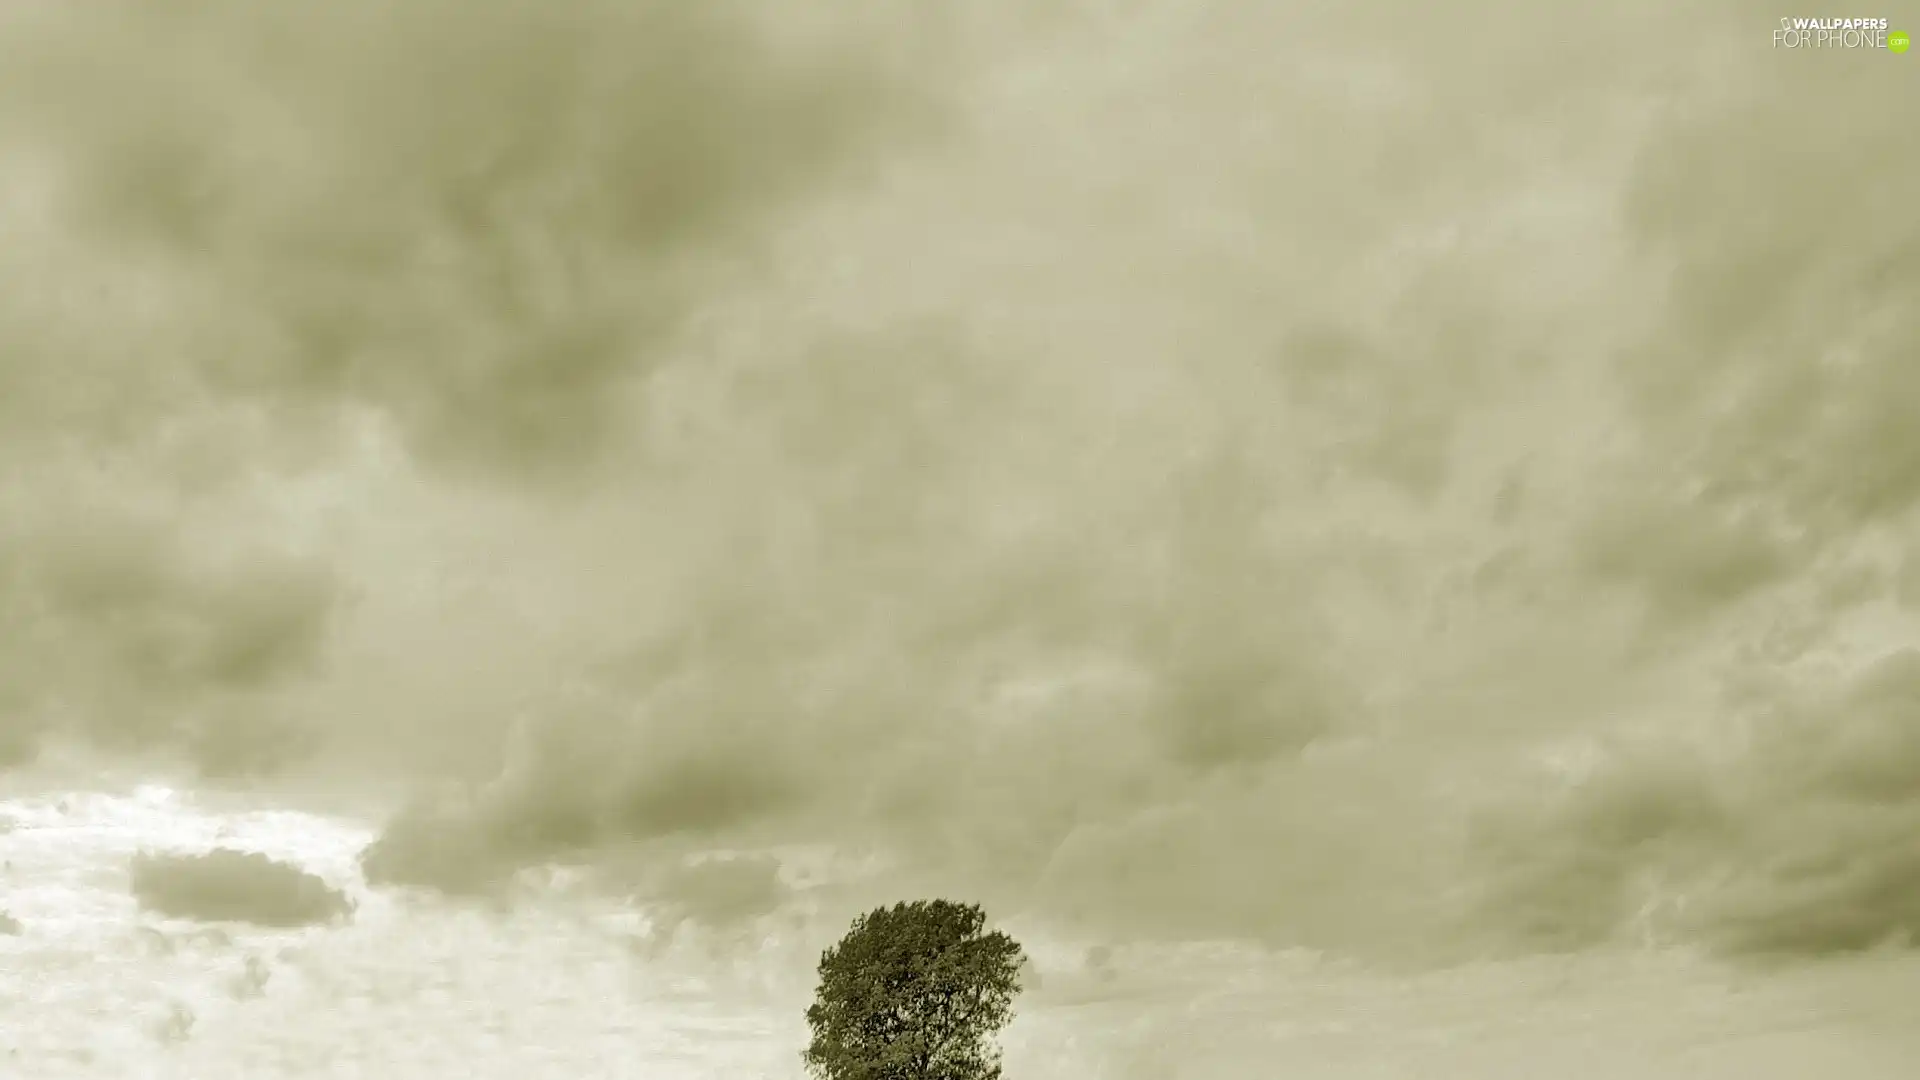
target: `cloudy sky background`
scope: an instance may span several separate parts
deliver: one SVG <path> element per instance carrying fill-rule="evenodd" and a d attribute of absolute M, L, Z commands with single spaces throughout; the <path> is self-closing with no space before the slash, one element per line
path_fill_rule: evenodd
<path fill-rule="evenodd" d="M 134 825 L 188 838 L 190 815 L 302 808 L 336 875 L 374 906 L 326 942 L 554 904 L 526 870 L 569 864 L 586 896 L 626 896 L 709 951 L 624 961 L 762 972 L 767 1076 L 796 1068 L 807 965 L 863 905 L 929 893 L 972 899 L 1050 943 L 1099 1004 L 1039 1010 L 1025 1061 L 1138 1077 L 1254 1075 L 1275 1059 L 1381 1076 L 1419 1061 L 1474 1077 L 1610 1066 L 1589 1045 L 1641 1047 L 1611 1068 L 1890 1077 L 1920 919 L 1920 559 L 1920 379 L 1909 321 L 1920 271 L 1912 57 L 1770 49 L 1775 16 L 1729 3 L 1615 5 L 1600 16 L 1529 5 L 871 5 L 366 2 L 200 3 L 10 3 L 0 17 L 0 627 L 0 747 L 24 799 L 54 773 L 164 780 L 186 794 L 96 807 L 98 857 L 124 861 Z M 1384 1031 L 1451 1031 L 1457 1050 L 1295 1033 L 1286 1024 L 1365 1013 Z M 1116 1050 L 1158 1023 L 1219 1055 L 1211 1064 Z M 1089 942 L 1163 958 L 1108 979 L 1076 951 Z M 1678 1005 L 1743 992 L 1738 1039 Z M 1566 971 L 1592 1000 L 1526 1027 Z M 435 1036 L 459 1062 L 470 1028 L 448 1019 Z M 561 963 L 545 937 L 511 962 Z M 458 1000 L 508 992 L 479 975 Z"/>

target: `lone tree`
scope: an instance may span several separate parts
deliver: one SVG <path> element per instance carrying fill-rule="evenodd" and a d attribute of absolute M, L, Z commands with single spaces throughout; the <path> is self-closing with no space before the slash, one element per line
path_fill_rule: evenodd
<path fill-rule="evenodd" d="M 813 1039 L 802 1057 L 811 1074 L 823 1080 L 997 1080 L 1002 1075 L 998 1051 L 990 1037 L 1012 1019 L 1012 999 L 1020 991 L 1021 946 L 1003 932 L 984 932 L 985 916 L 981 907 L 940 900 L 896 904 L 860 915 L 840 942 L 821 955 L 816 1002 L 806 1011 Z"/>

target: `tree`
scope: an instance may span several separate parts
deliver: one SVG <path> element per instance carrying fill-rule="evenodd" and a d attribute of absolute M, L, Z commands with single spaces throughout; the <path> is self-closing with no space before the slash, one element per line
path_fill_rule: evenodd
<path fill-rule="evenodd" d="M 979 906 L 935 900 L 896 904 L 861 915 L 838 944 L 824 952 L 818 965 L 819 983 L 814 1004 L 806 1011 L 813 1039 L 802 1057 L 811 1073 L 822 1080 L 997 1080 L 1002 1075 L 998 1051 L 990 1038 L 1012 1019 L 1012 1000 L 1019 991 L 1023 949 L 1002 931 L 985 932 L 985 915 Z"/>

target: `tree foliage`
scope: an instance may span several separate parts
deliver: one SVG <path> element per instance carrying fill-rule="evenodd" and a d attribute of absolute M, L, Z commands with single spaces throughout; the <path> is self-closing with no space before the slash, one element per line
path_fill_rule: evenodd
<path fill-rule="evenodd" d="M 1023 949 L 1006 933 L 985 931 L 985 914 L 979 906 L 932 899 L 876 909 L 858 917 L 841 941 L 821 955 L 816 1000 L 806 1013 L 814 1037 L 802 1057 L 811 1073 L 822 1080 L 998 1080 L 1001 1074 L 999 1051 L 990 1038 L 1012 1019 L 1012 1000 L 1019 991 Z"/>

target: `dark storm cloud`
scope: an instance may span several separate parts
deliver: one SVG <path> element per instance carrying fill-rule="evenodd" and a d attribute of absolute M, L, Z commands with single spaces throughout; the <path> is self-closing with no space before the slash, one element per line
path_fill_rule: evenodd
<path fill-rule="evenodd" d="M 106 702 L 104 730 L 158 731 L 173 704 L 222 749 L 257 701 L 352 778 L 378 771 L 433 780 L 364 855 L 369 880 L 484 892 L 553 860 L 679 866 L 690 851 L 807 843 L 889 864 L 893 877 L 1113 935 L 1229 937 L 1405 957 L 1588 947 L 1641 932 L 1800 955 L 1895 936 L 1907 925 L 1905 682 L 1897 662 L 1838 690 L 1827 683 L 1909 633 L 1891 603 L 1914 532 L 1913 376 L 1897 321 L 1912 296 L 1914 151 L 1887 107 L 1902 72 L 1869 56 L 1767 54 L 1768 22 L 1724 5 L 1634 5 L 1585 22 L 1579 49 L 1547 8 L 1061 10 L 1042 20 L 968 16 L 977 68 L 896 84 L 896 28 L 700 5 L 56 7 L 20 18 L 6 102 L 25 180 L 4 265 L 37 286 L 4 297 L 5 446 L 35 468 L 8 485 L 0 594 L 45 635 L 20 663 L 34 702 Z M 654 879 L 666 908 L 735 921 L 788 899 L 761 863 Z M 152 552 L 49 495 L 69 487 L 153 510 Z M 204 548 L 254 531 L 301 558 Z M 929 120 L 927 83 L 960 122 Z"/>
<path fill-rule="evenodd" d="M 1606 758 L 1599 769 L 1545 806 L 1533 804 L 1488 819 L 1479 852 L 1492 868 L 1488 916 L 1520 931 L 1522 940 L 1565 947 L 1595 944 L 1621 932 L 1649 899 L 1645 884 L 1660 882 L 1685 904 L 1659 913 L 1669 934 L 1693 935 L 1735 955 L 1818 955 L 1909 942 L 1920 927 L 1920 910 L 1912 901 L 1912 840 L 1920 823 L 1920 655 L 1908 650 L 1882 658 L 1836 686 L 1772 699 L 1755 715 L 1751 747 L 1711 764 L 1664 739 Z"/>
<path fill-rule="evenodd" d="M 126 751 L 184 749 L 209 772 L 250 771 L 301 749 L 283 715 L 284 693 L 317 674 L 339 601 L 338 583 L 324 568 L 298 556 L 258 550 L 202 551 L 176 521 L 127 511 L 73 507 L 50 514 L 43 526 L 28 523 L 0 545 L 11 568 L 0 609 L 22 632 L 8 648 L 8 740 L 28 748 L 49 734 L 80 735 Z"/>
<path fill-rule="evenodd" d="M 629 601 L 633 624 L 571 656 L 585 690 L 532 693 L 497 779 L 400 815 L 366 855 L 370 879 L 479 888 L 521 865 L 655 845 L 786 839 L 877 847 L 918 875 L 1113 930 L 1164 936 L 1237 936 L 1365 951 L 1421 950 L 1453 903 L 1462 779 L 1496 743 L 1607 720 L 1608 692 L 1628 699 L 1642 676 L 1605 600 L 1550 617 L 1596 592 L 1577 554 L 1592 395 L 1577 335 L 1602 330 L 1635 290 L 1620 281 L 1607 184 L 1562 155 L 1623 153 L 1604 94 L 1569 92 L 1560 101 L 1605 130 L 1595 146 L 1569 149 L 1533 114 L 1485 123 L 1428 108 L 1427 83 L 1480 105 L 1499 96 L 1429 53 L 1374 89 L 1358 27 L 1328 28 L 1352 53 L 1317 85 L 1297 67 L 1210 52 L 1217 27 L 1178 26 L 1182 44 L 1151 60 L 1087 61 L 1085 97 L 977 102 L 973 138 L 893 191 L 870 219 L 851 207 L 807 237 L 775 288 L 716 314 L 714 337 L 747 343 L 700 368 L 664 374 L 654 401 L 676 421 L 655 447 L 675 486 L 653 488 L 658 523 L 630 541 L 679 569 L 675 585 Z M 1436 581 L 1505 547 L 1516 552 L 1508 586 L 1482 589 L 1447 634 L 1426 632 Z M 1537 494 L 1489 535 L 1482 519 L 1537 438 L 1559 440 L 1534 468 Z M 1510 168 L 1442 154 L 1428 186 L 1396 154 L 1499 145 Z M 1405 221 L 1368 216 L 1361 194 L 1405 201 Z M 1158 112 L 1125 106 L 1153 88 L 1177 87 Z M 1309 170 L 1289 148 L 1318 136 L 1327 148 Z M 1564 695 L 1592 700 L 1566 716 L 1550 709 Z"/>
<path fill-rule="evenodd" d="M 111 4 L 36 12 L 11 32 L 4 112 L 20 148 L 51 159 L 62 221 L 109 256 L 141 260 L 206 290 L 217 302 L 181 362 L 218 394 L 258 395 L 280 406 L 356 402 L 388 412 L 427 458 L 506 471 L 580 463 L 618 428 L 626 396 L 701 294 L 703 275 L 808 191 L 848 172 L 879 135 L 928 118 L 914 88 L 844 41 L 804 48 L 761 31 L 759 11 L 738 4 L 441 2 L 255 5 L 208 0 L 184 5 Z"/>
<path fill-rule="evenodd" d="M 1482 838 L 1496 865 L 1492 918 L 1516 923 L 1532 939 L 1584 945 L 1623 932 L 1660 888 L 1681 904 L 1659 913 L 1669 934 L 1693 935 L 1733 954 L 1813 955 L 1909 940 L 1916 925 L 1911 847 L 1920 830 L 1914 799 L 1915 665 L 1910 651 L 1863 663 L 1837 687 L 1798 660 L 1830 642 L 1837 629 L 1897 598 L 1896 581 L 1879 552 L 1911 545 L 1920 490 L 1911 426 L 1893 419 L 1917 391 L 1900 315 L 1920 291 L 1919 234 L 1898 209 L 1920 168 L 1920 155 L 1879 102 L 1896 73 L 1879 64 L 1812 62 L 1746 79 L 1658 132 L 1644 147 L 1625 193 L 1626 223 L 1640 249 L 1672 276 L 1643 340 L 1623 351 L 1618 368 L 1639 436 L 1613 494 L 1594 503 L 1580 536 L 1584 571 L 1598 583 L 1631 583 L 1654 609 L 1646 630 L 1703 664 L 1708 650 L 1736 642 L 1734 691 L 1707 706 L 1746 733 L 1696 768 L 1698 742 L 1656 738 L 1544 806 L 1530 802 Z"/>
<path fill-rule="evenodd" d="M 208 922 L 237 922 L 269 927 L 294 927 L 327 923 L 351 917 L 354 904 L 339 890 L 301 867 L 257 853 L 222 848 L 195 854 L 138 854 L 131 863 L 131 888 L 142 909 L 164 916 Z"/>
<path fill-rule="evenodd" d="M 1288 601 L 1299 581 L 1298 557 L 1256 542 L 1272 496 L 1260 474 L 1230 453 L 1179 464 L 1149 502 L 1097 507 L 1105 528 L 1151 539 L 1164 561 L 1151 578 L 1089 550 L 1078 565 L 1053 563 L 1046 550 L 1066 537 L 995 539 L 990 508 L 969 514 L 965 498 L 996 499 L 994 488 L 973 493 L 981 451 L 956 452 L 995 421 L 997 399 L 950 394 L 908 430 L 899 398 L 877 379 L 825 460 L 790 464 L 798 479 L 828 493 L 805 509 L 813 530 L 861 540 L 856 549 L 795 563 L 791 552 L 747 544 L 726 548 L 710 582 L 683 599 L 686 623 L 657 640 L 613 656 L 574 689 L 533 705 L 501 775 L 450 807 L 420 807 L 396 820 L 366 856 L 370 878 L 467 889 L 521 865 L 627 843 L 866 828 L 934 862 L 953 860 L 1032 877 L 1084 814 L 1108 814 L 1155 786 L 1193 785 L 1296 758 L 1311 743 L 1358 721 L 1357 703 L 1323 653 L 1314 611 Z M 776 422 L 812 426 L 814 407 L 842 409 L 825 379 L 816 394 L 780 398 Z M 1027 651 L 1124 670 L 1066 687 Z M 868 429 L 898 428 L 901 457 L 846 451 Z M 922 486 L 942 472 L 954 478 L 937 501 Z M 822 483 L 856 469 L 857 487 Z M 1038 706 L 1022 719 L 1024 693 Z"/>
<path fill-rule="evenodd" d="M 1590 774 L 1546 797 L 1545 805 L 1530 801 L 1493 811 L 1476 821 L 1469 840 L 1473 857 L 1481 861 L 1487 875 L 1477 885 L 1487 918 L 1498 925 L 1494 937 L 1526 949 L 1572 950 L 1602 944 L 1620 934 L 1646 900 L 1642 878 L 1648 871 L 1696 856 L 1702 845 L 1733 835 L 1735 810 L 1722 802 L 1708 765 L 1671 746 L 1613 748 Z"/>
<path fill-rule="evenodd" d="M 0 491 L 0 605 L 29 643 L 10 651 L 3 755 L 18 762 L 47 731 L 98 737 L 122 749 L 183 747 L 214 772 L 252 771 L 379 720 L 339 684 L 316 680 L 342 586 L 326 544 L 326 487 L 371 438 L 396 430 L 412 458 L 494 477 L 558 478 L 632 433 L 629 390 L 659 364 L 666 341 L 727 272 L 750 269 L 756 248 L 809 194 L 862 173 L 897 136 L 917 137 L 937 115 L 894 23 L 847 36 L 745 5 L 442 2 L 251 5 L 210 0 L 179 5 L 22 6 L 5 13 L 0 137 L 8 151 L 6 294 L 0 301 L 0 446 L 11 466 Z M 228 531 L 273 533 L 299 556 L 234 550 Z M 82 505 L 128 507 L 102 517 Z M 322 500 L 299 504 L 304 483 Z"/>
<path fill-rule="evenodd" d="M 1884 65 L 1820 63 L 1788 66 L 1746 87 L 1724 106 L 1683 118 L 1647 146 L 1626 195 L 1628 230 L 1673 279 L 1648 339 L 1625 355 L 1621 369 L 1647 433 L 1646 451 L 1693 491 L 1691 517 L 1701 522 L 1739 515 L 1724 562 L 1752 568 L 1743 577 L 1764 578 L 1782 533 L 1815 545 L 1852 539 L 1862 529 L 1898 521 L 1920 498 L 1920 455 L 1901 406 L 1919 390 L 1901 314 L 1920 290 L 1920 241 L 1900 210 L 1920 157 L 1876 102 L 1894 86 Z"/>
<path fill-rule="evenodd" d="M 720 856 L 675 864 L 643 888 L 639 898 L 648 903 L 667 936 L 680 924 L 691 924 L 719 934 L 740 934 L 757 920 L 776 913 L 787 900 L 789 891 L 779 877 L 780 863 L 771 856 Z"/>

